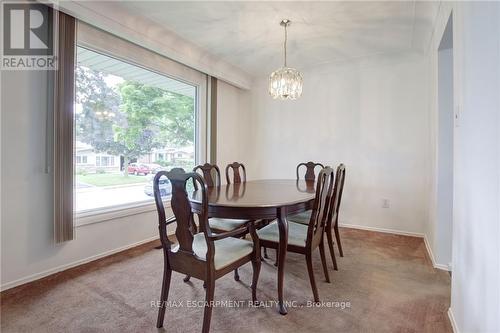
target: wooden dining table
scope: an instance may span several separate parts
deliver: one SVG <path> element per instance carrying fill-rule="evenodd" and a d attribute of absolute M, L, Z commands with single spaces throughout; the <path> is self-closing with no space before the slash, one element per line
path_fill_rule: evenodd
<path fill-rule="evenodd" d="M 208 213 L 210 217 L 256 220 L 277 220 L 279 232 L 278 267 L 277 271 L 278 293 L 278 311 L 283 315 L 287 314 L 283 293 L 284 285 L 284 273 L 286 252 L 288 241 L 288 226 L 287 215 L 302 212 L 311 208 L 315 198 L 315 181 L 295 180 L 283 180 L 273 179 L 271 180 L 256 180 L 213 187 L 208 187 Z M 193 211 L 198 211 L 201 207 L 201 191 L 194 190 L 191 194 L 190 199 Z"/>

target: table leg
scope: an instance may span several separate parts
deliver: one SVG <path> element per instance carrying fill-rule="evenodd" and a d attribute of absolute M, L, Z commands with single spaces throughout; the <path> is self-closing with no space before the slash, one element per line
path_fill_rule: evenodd
<path fill-rule="evenodd" d="M 277 217 L 279 233 L 279 238 L 278 261 L 278 309 L 280 314 L 285 315 L 287 314 L 287 310 L 284 301 L 283 297 L 284 279 L 284 273 L 285 259 L 287 251 L 288 235 L 288 222 L 286 216 L 286 209 L 281 207 L 278 211 Z"/>

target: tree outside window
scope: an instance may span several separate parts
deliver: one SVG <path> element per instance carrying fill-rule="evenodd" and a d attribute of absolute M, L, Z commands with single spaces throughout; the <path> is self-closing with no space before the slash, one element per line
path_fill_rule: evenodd
<path fill-rule="evenodd" d="M 91 209 L 91 202 L 98 202 L 94 196 L 102 195 L 104 202 L 100 201 L 99 205 L 112 205 L 153 199 L 148 195 L 147 187 L 151 180 L 151 175 L 161 168 L 182 167 L 190 170 L 194 165 L 195 105 L 196 88 L 135 66 L 79 47 L 78 52 L 85 60 L 79 61 L 75 71 L 76 81 L 75 133 L 77 144 L 75 145 L 81 152 L 95 157 L 95 165 L 85 163 L 80 155 L 76 155 L 76 163 L 86 165 L 76 167 L 76 208 Z M 168 161 L 165 157 L 169 153 L 184 158 Z M 167 89 L 171 87 L 181 87 L 181 92 Z M 119 192 L 115 189 L 120 186 L 130 186 Z M 190 150 L 192 154 L 182 155 L 182 150 Z M 91 201 L 89 193 L 95 192 Z M 115 158 L 120 162 L 115 164 Z"/>

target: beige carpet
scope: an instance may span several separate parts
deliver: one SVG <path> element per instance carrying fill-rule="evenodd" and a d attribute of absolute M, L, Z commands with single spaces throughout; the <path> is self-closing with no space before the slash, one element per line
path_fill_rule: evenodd
<path fill-rule="evenodd" d="M 341 232 L 346 257 L 338 259 L 339 271 L 335 272 L 329 261 L 332 284 L 325 283 L 318 252 L 315 257 L 315 272 L 321 301 L 326 302 L 320 309 L 306 306 L 312 298 L 304 257 L 288 253 L 285 280 L 285 296 L 294 306 L 286 316 L 279 315 L 271 302 L 276 298 L 276 269 L 270 260 L 263 264 L 258 287 L 258 300 L 269 302 L 270 307 L 256 308 L 247 306 L 250 299 L 251 264 L 240 269 L 241 282 L 235 282 L 230 274 L 217 281 L 215 299 L 222 301 L 244 301 L 225 305 L 240 305 L 240 307 L 216 307 L 213 312 L 211 328 L 212 332 L 378 332 L 452 332 L 447 316 L 450 294 L 450 278 L 447 272 L 433 269 L 422 239 L 343 228 Z M 181 274 L 173 273 L 169 300 L 176 301 L 167 309 L 164 329 L 155 329 L 157 310 L 154 304 L 160 293 L 163 260 L 161 251 L 152 249 L 158 243 L 150 243 L 131 250 L 1 293 L 1 329 L 3 333 L 14 332 L 201 332 L 202 310 L 186 303 L 205 299 L 201 281 L 183 283 Z"/>

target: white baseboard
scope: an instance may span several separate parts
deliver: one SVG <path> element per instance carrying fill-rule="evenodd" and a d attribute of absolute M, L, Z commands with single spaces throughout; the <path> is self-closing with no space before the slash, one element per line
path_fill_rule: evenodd
<path fill-rule="evenodd" d="M 456 321 L 452 311 L 451 307 L 450 307 L 447 312 L 450 323 L 452 327 L 453 332 L 455 333 L 459 333 L 459 332 Z"/>
<path fill-rule="evenodd" d="M 40 279 L 59 272 L 105 257 L 109 256 L 116 253 L 141 245 L 158 239 L 158 235 L 141 241 L 137 242 L 118 248 L 111 250 L 76 261 L 71 263 L 66 264 L 38 273 L 9 282 L 5 283 L 0 286 L 0 291 L 4 291 L 18 286 L 27 283 Z"/>
<path fill-rule="evenodd" d="M 421 233 L 402 231 L 402 230 L 382 228 L 367 226 L 356 225 L 343 223 L 339 223 L 339 226 L 349 228 L 365 230 L 378 232 L 394 234 L 398 235 L 411 236 L 421 238 L 423 238 L 425 245 L 427 251 L 432 262 L 433 267 L 437 269 L 448 271 L 450 270 L 448 265 L 438 264 L 436 262 L 432 250 L 425 234 Z"/>
<path fill-rule="evenodd" d="M 339 223 L 339 226 L 342 227 L 357 229 L 364 230 L 380 232 L 393 234 L 400 235 L 411 236 L 415 237 L 424 238 L 424 234 L 420 233 L 403 231 L 402 230 L 392 229 L 382 228 L 367 226 L 358 225 L 342 223 Z"/>

